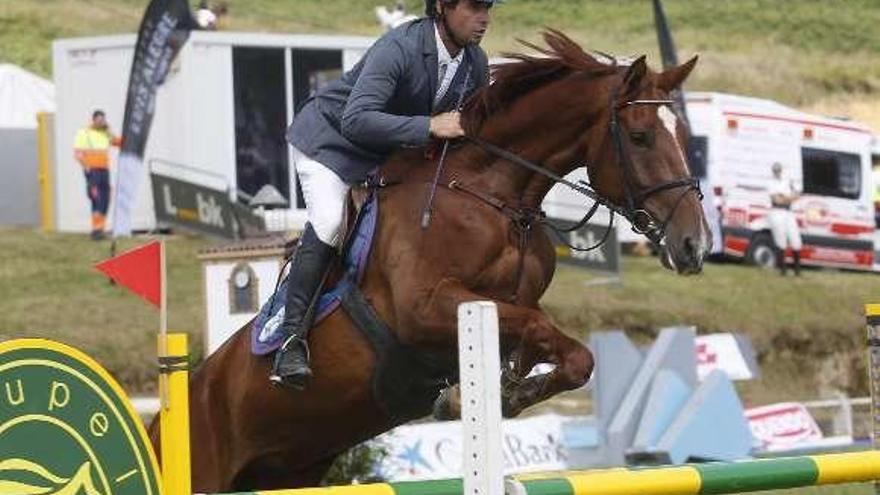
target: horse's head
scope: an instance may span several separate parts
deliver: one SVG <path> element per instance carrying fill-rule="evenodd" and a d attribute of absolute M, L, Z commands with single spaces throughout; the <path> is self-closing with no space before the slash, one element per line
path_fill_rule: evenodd
<path fill-rule="evenodd" d="M 561 32 L 550 29 L 544 33 L 545 48 L 526 42 L 522 43 L 543 55 L 507 54 L 514 61 L 493 67 L 495 82 L 471 99 L 465 109 L 467 132 L 508 148 L 519 148 L 518 155 L 543 164 L 538 168 L 501 169 L 500 174 L 522 178 L 497 182 L 510 184 L 508 195 L 525 202 L 539 204 L 555 181 L 545 174 L 531 174 L 541 167 L 564 176 L 586 158 L 590 184 L 612 209 L 626 216 L 635 228 L 657 243 L 665 239 L 663 264 L 683 274 L 699 273 L 705 255 L 711 247 L 711 237 L 703 212 L 698 184 L 690 173 L 685 156 L 686 130 L 672 109 L 670 95 L 687 77 L 696 63 L 696 58 L 678 67 L 659 73 L 649 70 L 643 56 L 628 66 L 599 60 Z M 503 157 L 502 163 L 511 162 L 510 157 Z"/>
<path fill-rule="evenodd" d="M 593 155 L 594 164 L 589 169 L 591 183 L 596 190 L 624 212 L 636 230 L 646 234 L 653 241 L 658 242 L 665 237 L 665 247 L 661 255 L 664 266 L 684 274 L 698 273 L 702 267 L 703 259 L 711 247 L 711 236 L 701 204 L 701 195 L 696 179 L 691 176 L 685 156 L 687 130 L 671 108 L 670 94 L 681 85 L 696 64 L 696 57 L 684 64 L 661 73 L 656 73 L 648 69 L 643 56 L 608 79 L 610 83 L 607 116 L 608 126 L 601 126 L 603 146 L 598 147 L 599 156 Z"/>

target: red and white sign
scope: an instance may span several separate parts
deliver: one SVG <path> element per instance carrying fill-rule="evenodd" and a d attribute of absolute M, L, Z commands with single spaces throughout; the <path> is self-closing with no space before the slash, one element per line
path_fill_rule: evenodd
<path fill-rule="evenodd" d="M 697 359 L 697 375 L 701 381 L 713 371 L 719 369 L 725 372 L 731 380 L 749 380 L 755 377 L 756 373 L 752 370 L 743 354 L 743 350 L 732 333 L 719 333 L 699 336 L 695 340 Z"/>
<path fill-rule="evenodd" d="M 767 451 L 786 450 L 815 443 L 823 439 L 822 432 L 805 406 L 799 403 L 779 403 L 770 405 L 747 409 L 745 413 L 754 438 L 760 443 L 760 448 Z"/>

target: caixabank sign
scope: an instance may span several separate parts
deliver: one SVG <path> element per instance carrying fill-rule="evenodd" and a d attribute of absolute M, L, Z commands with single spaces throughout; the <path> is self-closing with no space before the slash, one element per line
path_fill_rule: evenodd
<path fill-rule="evenodd" d="M 226 191 L 219 191 L 153 172 L 151 177 L 156 216 L 158 221 L 211 235 L 229 238 L 235 238 L 234 222 L 232 208 Z"/>
<path fill-rule="evenodd" d="M 121 388 L 105 370 L 93 360 L 79 351 L 59 343 L 37 338 L 0 342 L 0 494 L 41 494 L 45 493 L 101 495 L 128 494 L 160 495 L 159 469 L 142 424 L 130 406 Z"/>
<path fill-rule="evenodd" d="M 231 239 L 239 239 L 252 236 L 265 230 L 264 222 L 244 206 L 230 201 L 228 191 L 214 189 L 152 171 L 151 178 L 156 218 L 159 223 L 210 235 Z"/>

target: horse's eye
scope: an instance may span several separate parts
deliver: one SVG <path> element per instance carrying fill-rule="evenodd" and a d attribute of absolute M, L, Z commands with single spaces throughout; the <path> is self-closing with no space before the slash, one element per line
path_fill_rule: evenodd
<path fill-rule="evenodd" d="M 647 148 L 651 147 L 653 143 L 653 137 L 650 132 L 644 131 L 631 131 L 630 134 L 630 138 L 633 144 L 640 147 Z"/>

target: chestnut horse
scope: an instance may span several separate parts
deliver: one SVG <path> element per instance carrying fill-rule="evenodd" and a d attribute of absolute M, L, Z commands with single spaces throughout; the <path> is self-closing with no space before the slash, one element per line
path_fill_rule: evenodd
<path fill-rule="evenodd" d="M 495 83 L 475 94 L 462 110 L 469 137 L 449 149 L 429 228 L 420 227 L 421 212 L 436 163 L 425 150 L 404 150 L 394 155 L 380 172 L 395 185 L 379 189 L 380 218 L 361 291 L 400 342 L 439 360 L 454 377 L 457 366 L 457 305 L 470 300 L 491 300 L 497 303 L 503 355 L 517 366 L 504 374 L 504 415 L 514 416 L 530 405 L 587 383 L 593 368 L 593 356 L 581 343 L 563 334 L 538 304 L 555 271 L 554 245 L 541 227 L 540 205 L 557 178 L 586 165 L 592 189 L 613 209 L 626 215 L 655 241 L 665 237 L 664 263 L 684 274 L 700 272 L 710 240 L 695 180 L 691 178 L 683 151 L 684 130 L 669 107 L 669 95 L 688 76 L 696 60 L 658 74 L 648 69 L 643 56 L 628 65 L 595 58 L 560 32 L 548 31 L 541 56 L 516 55 L 515 61 L 494 67 Z M 407 415 L 389 414 L 372 395 L 371 380 L 377 361 L 371 346 L 346 312 L 339 309 L 318 324 L 309 335 L 314 378 L 304 393 L 273 387 L 268 380 L 270 359 L 251 355 L 249 325 L 239 331 L 195 371 L 190 382 L 193 490 L 200 492 L 289 488 L 316 485 L 338 454 L 393 427 L 431 412 L 431 403 Z M 441 396 L 436 412 L 455 415 L 455 388 Z M 525 378 L 535 363 L 552 363 L 556 367 L 546 374 Z M 155 444 L 158 437 L 156 424 L 151 428 Z"/>

